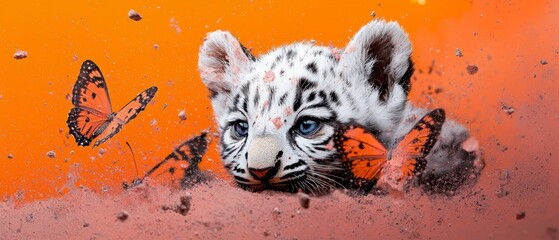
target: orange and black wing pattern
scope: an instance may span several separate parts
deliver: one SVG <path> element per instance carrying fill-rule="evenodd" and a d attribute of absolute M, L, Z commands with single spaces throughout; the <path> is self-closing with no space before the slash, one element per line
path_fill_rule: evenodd
<path fill-rule="evenodd" d="M 341 125 L 336 130 L 334 137 L 334 144 L 343 164 L 354 183 L 352 183 L 358 186 L 375 182 L 379 175 L 384 165 L 387 161 L 387 151 L 384 145 L 371 133 L 362 127 L 354 125 Z"/>
<path fill-rule="evenodd" d="M 203 132 L 202 134 L 187 140 L 173 150 L 173 152 L 147 172 L 141 180 L 135 182 L 140 182 L 149 177 L 155 178 L 162 177 L 171 178 L 173 182 L 176 180 L 180 181 L 181 187 L 185 188 L 200 181 L 203 177 L 198 165 L 202 159 L 207 150 L 209 141 L 207 137 L 208 132 Z"/>
<path fill-rule="evenodd" d="M 443 109 L 435 109 L 424 116 L 397 145 L 395 149 L 392 152 L 391 159 L 397 158 L 402 160 L 402 168 L 403 176 L 412 176 L 417 172 L 422 170 L 426 165 L 425 158 L 429 153 L 438 139 L 443 125 L 445 121 L 445 113 Z"/>
<path fill-rule="evenodd" d="M 72 104 L 75 106 L 68 115 L 67 123 L 71 133 L 74 137 L 79 146 L 88 146 L 94 138 L 98 136 L 106 127 L 108 123 L 109 117 L 112 113 L 111 105 L 106 83 L 104 78 L 100 70 L 96 64 L 90 60 L 86 60 L 82 65 L 78 77 L 73 89 Z"/>
<path fill-rule="evenodd" d="M 119 132 L 124 125 L 139 114 L 153 98 L 158 88 L 154 86 L 142 92 L 120 110 L 113 114 L 106 82 L 98 66 L 92 60 L 86 60 L 82 65 L 76 82 L 72 92 L 72 103 L 74 107 L 68 115 L 67 124 L 71 133 L 74 137 L 79 146 L 86 146 L 90 145 L 93 139 L 98 138 L 94 145 L 94 147 L 106 141 Z"/>
<path fill-rule="evenodd" d="M 102 133 L 98 135 L 98 140 L 95 142 L 94 147 L 99 145 L 103 143 L 118 133 L 124 125 L 137 116 L 140 112 L 144 110 L 148 103 L 152 100 L 155 95 L 157 91 L 157 87 L 153 86 L 137 95 L 134 99 L 127 104 L 120 110 L 114 114 L 114 118 L 108 124 L 104 129 Z"/>

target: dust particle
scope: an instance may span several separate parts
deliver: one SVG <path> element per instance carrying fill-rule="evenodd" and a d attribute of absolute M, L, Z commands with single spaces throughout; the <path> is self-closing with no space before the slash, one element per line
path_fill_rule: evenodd
<path fill-rule="evenodd" d="M 463 57 L 463 54 L 459 48 L 456 48 L 455 55 L 458 57 Z"/>
<path fill-rule="evenodd" d="M 310 204 L 310 197 L 306 194 L 301 192 L 297 194 L 299 198 L 299 202 L 302 208 L 308 209 Z"/>
<path fill-rule="evenodd" d="M 178 115 L 179 119 L 182 121 L 186 120 L 187 117 L 186 116 L 185 110 L 181 110 Z"/>
<path fill-rule="evenodd" d="M 512 115 L 515 111 L 516 110 L 512 107 L 505 104 L 502 104 L 501 108 L 507 115 L 512 116 Z"/>
<path fill-rule="evenodd" d="M 17 50 L 14 54 L 14 56 L 13 54 L 14 59 L 18 60 L 26 58 L 28 55 L 29 54 L 25 51 L 21 50 Z"/>
<path fill-rule="evenodd" d="M 98 155 L 99 154 L 101 156 L 107 152 L 107 150 L 103 148 L 100 148 L 99 151 Z"/>
<path fill-rule="evenodd" d="M 48 151 L 46 155 L 47 157 L 51 158 L 55 158 L 56 156 L 56 154 L 54 150 L 50 150 L 52 151 Z"/>
<path fill-rule="evenodd" d="M 140 14 L 135 11 L 136 10 L 131 9 L 128 13 L 129 18 L 135 21 L 139 21 L 143 19 L 142 18 Z"/>
<path fill-rule="evenodd" d="M 549 63 L 544 59 L 542 60 L 540 60 L 540 64 L 542 65 L 546 65 Z"/>
<path fill-rule="evenodd" d="M 123 210 L 124 211 L 119 212 L 116 216 L 121 222 L 122 220 L 122 222 L 127 220 L 129 216 L 128 212 Z"/>
<path fill-rule="evenodd" d="M 466 69 L 469 74 L 472 75 L 476 74 L 478 71 L 479 70 L 477 66 L 475 65 L 468 65 Z"/>
<path fill-rule="evenodd" d="M 516 219 L 519 220 L 524 219 L 526 215 L 524 211 L 522 211 L 516 214 Z"/>

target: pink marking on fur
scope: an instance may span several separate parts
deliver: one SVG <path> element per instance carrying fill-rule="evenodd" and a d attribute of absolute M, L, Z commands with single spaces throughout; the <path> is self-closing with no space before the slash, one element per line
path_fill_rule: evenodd
<path fill-rule="evenodd" d="M 262 105 L 262 109 L 267 108 L 270 102 L 268 101 L 270 100 L 265 100 L 267 101 L 264 101 Z"/>
<path fill-rule="evenodd" d="M 235 39 L 231 39 L 230 42 L 231 45 L 235 47 L 234 53 L 236 58 L 236 59 L 241 61 L 241 63 L 246 63 L 250 60 L 248 58 L 242 49 L 239 42 Z"/>
<path fill-rule="evenodd" d="M 344 50 L 344 54 L 351 53 L 352 53 L 356 50 L 355 49 L 353 46 L 349 46 Z"/>
<path fill-rule="evenodd" d="M 207 80 L 210 80 L 212 82 L 216 82 L 223 81 L 224 76 L 224 72 L 222 71 L 220 71 L 214 68 L 208 67 L 201 67 L 200 70 L 199 69 L 202 78 L 210 78 Z"/>
<path fill-rule="evenodd" d="M 281 119 L 281 117 L 277 116 L 279 117 L 276 117 L 270 120 L 274 123 L 274 124 L 276 128 L 277 129 L 281 128 L 282 124 Z"/>
<path fill-rule="evenodd" d="M 288 117 L 293 114 L 293 112 L 291 108 L 292 107 L 287 107 L 284 109 L 284 113 L 286 117 Z"/>
<path fill-rule="evenodd" d="M 275 77 L 275 76 L 274 72 L 270 70 L 271 71 L 266 71 L 264 76 L 263 80 L 265 83 L 269 83 L 273 81 L 274 81 Z"/>
<path fill-rule="evenodd" d="M 298 84 L 299 79 L 297 78 L 290 78 L 291 83 L 294 87 L 295 86 Z"/>
<path fill-rule="evenodd" d="M 332 56 L 333 55 L 336 60 L 337 61 L 339 62 L 341 56 L 340 54 L 340 50 L 331 45 L 330 44 L 329 48 L 331 52 Z"/>
<path fill-rule="evenodd" d="M 326 149 L 332 151 L 334 148 L 334 141 L 332 140 L 331 139 L 325 147 Z"/>

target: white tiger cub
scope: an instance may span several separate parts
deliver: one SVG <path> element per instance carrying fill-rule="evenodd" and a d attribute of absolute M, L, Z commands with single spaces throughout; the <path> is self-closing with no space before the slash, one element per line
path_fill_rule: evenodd
<path fill-rule="evenodd" d="M 352 122 L 365 126 L 372 132 L 377 133 L 379 140 L 388 146 L 407 133 L 415 124 L 417 116 L 423 116 L 428 110 L 413 107 L 407 100 L 413 68 L 411 57 L 411 44 L 407 35 L 396 22 L 374 21 L 362 27 L 343 50 L 315 45 L 310 42 L 294 43 L 277 48 L 256 59 L 233 35 L 225 31 L 216 31 L 208 34 L 199 52 L 199 70 L 203 81 L 209 90 L 215 115 L 221 135 L 220 152 L 225 167 L 240 187 L 250 190 L 270 189 L 293 192 L 300 189 L 306 192 L 323 193 L 338 187 L 348 187 L 348 180 L 342 173 L 342 165 L 333 146 L 333 135 L 336 124 Z M 468 179 L 477 176 L 481 168 L 479 152 L 462 146 L 470 136 L 465 128 L 452 121 L 445 121 L 440 138 L 427 158 L 427 166 L 416 180 L 424 189 L 438 192 L 453 191 Z"/>

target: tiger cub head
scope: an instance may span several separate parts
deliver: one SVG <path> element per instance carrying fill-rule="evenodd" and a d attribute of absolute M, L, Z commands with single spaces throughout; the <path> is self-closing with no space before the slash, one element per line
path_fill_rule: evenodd
<path fill-rule="evenodd" d="M 413 67 L 410 57 L 411 45 L 407 35 L 396 22 L 372 21 L 361 28 L 343 49 L 315 45 L 311 42 L 301 42 L 282 46 L 255 58 L 231 33 L 222 30 L 209 33 L 200 49 L 198 66 L 201 77 L 208 89 L 221 136 L 220 145 L 220 154 L 225 167 L 240 187 L 251 190 L 271 189 L 294 192 L 299 190 L 315 193 L 324 192 L 335 187 L 343 181 L 338 173 L 341 168 L 333 142 L 334 128 L 337 124 L 351 122 L 363 125 L 375 131 L 381 131 L 394 128 L 400 119 L 407 100 Z"/>

